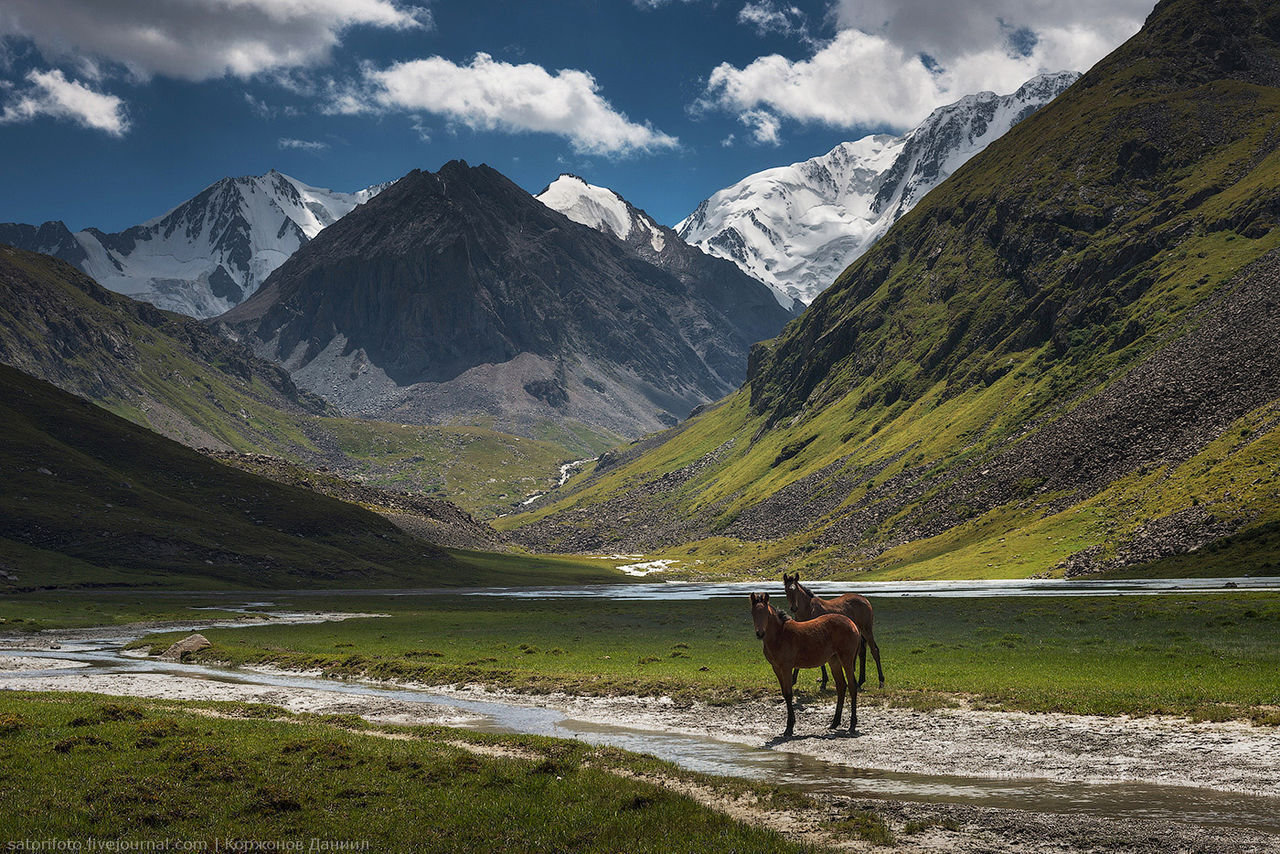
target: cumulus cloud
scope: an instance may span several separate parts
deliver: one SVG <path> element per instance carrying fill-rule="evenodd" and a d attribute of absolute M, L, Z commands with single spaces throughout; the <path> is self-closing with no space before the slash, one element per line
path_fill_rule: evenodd
<path fill-rule="evenodd" d="M 113 136 L 122 136 L 129 127 L 122 100 L 116 96 L 96 92 L 80 82 L 68 79 L 60 69 L 47 71 L 32 70 L 26 77 L 29 86 L 25 88 L 8 87 L 13 93 L 0 113 L 0 123 L 13 123 L 30 121 L 42 116 L 70 120 L 84 127 L 102 131 Z"/>
<path fill-rule="evenodd" d="M 460 65 L 438 56 L 395 64 L 385 69 L 366 68 L 363 87 L 334 94 L 331 110 L 348 113 L 395 110 L 439 115 L 456 124 L 479 130 L 552 133 L 569 139 L 576 152 L 588 154 L 624 154 L 676 147 L 679 140 L 647 125 L 631 121 L 602 98 L 593 75 L 580 70 L 562 69 L 553 74 L 537 64 L 512 64 L 494 60 L 489 54 L 477 53 L 469 64 Z"/>
<path fill-rule="evenodd" d="M 833 13 L 838 29 L 834 37 L 801 60 L 777 55 L 763 56 L 740 68 L 725 62 L 712 70 L 697 108 L 734 111 L 761 142 L 769 127 L 760 116 L 847 127 L 885 126 L 902 130 L 915 125 L 935 108 L 977 91 L 1010 92 L 1038 73 L 1087 69 L 1138 30 L 1154 0 L 1078 0 L 1069 4 L 1047 0 L 840 0 Z"/>
<path fill-rule="evenodd" d="M 230 75 L 243 78 L 267 71 L 312 66 L 325 61 L 345 30 L 356 25 L 398 30 L 429 27 L 431 18 L 425 9 L 401 5 L 393 0 L 6 0 L 0 11 L 0 38 L 30 40 L 50 61 L 90 57 L 124 66 L 139 80 L 159 75 L 197 81 Z"/>

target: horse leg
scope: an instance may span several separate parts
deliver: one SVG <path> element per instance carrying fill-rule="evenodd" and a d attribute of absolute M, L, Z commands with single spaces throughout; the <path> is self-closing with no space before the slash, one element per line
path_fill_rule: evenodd
<path fill-rule="evenodd" d="M 823 664 L 821 671 L 821 677 L 820 690 L 824 690 L 826 687 L 828 682 L 828 678 L 827 665 Z"/>
<path fill-rule="evenodd" d="M 859 662 L 859 674 L 856 685 L 860 688 L 865 682 L 867 649 L 865 643 L 860 644 L 858 656 Z"/>
<path fill-rule="evenodd" d="M 793 668 L 792 673 L 792 685 L 796 684 L 798 681 L 798 674 L 799 668 Z"/>
<path fill-rule="evenodd" d="M 842 664 L 837 655 L 833 655 L 830 661 L 831 673 L 834 678 L 837 694 L 837 703 L 834 716 L 830 725 L 831 730 L 839 727 L 844 705 L 847 681 Z"/>
<path fill-rule="evenodd" d="M 885 684 L 878 645 L 875 641 L 872 633 L 868 632 L 864 637 L 861 651 L 862 663 L 865 669 L 866 649 L 869 645 L 875 663 L 879 681 L 879 687 L 883 688 Z M 862 684 L 861 679 L 859 684 Z"/>
<path fill-rule="evenodd" d="M 783 737 L 788 738 L 792 737 L 795 720 L 795 713 L 793 699 L 793 687 L 794 681 L 788 668 L 782 667 L 775 667 L 775 674 L 779 681 L 783 696 L 787 706 L 787 722 Z"/>
<path fill-rule="evenodd" d="M 855 650 L 847 652 L 841 656 L 843 665 L 846 671 L 849 684 L 851 707 L 851 720 L 849 732 L 856 733 L 857 725 L 857 705 L 859 686 L 853 677 L 854 669 L 854 661 L 857 656 L 859 649 L 855 648 Z M 865 643 L 859 634 L 858 641 L 859 648 Z"/>

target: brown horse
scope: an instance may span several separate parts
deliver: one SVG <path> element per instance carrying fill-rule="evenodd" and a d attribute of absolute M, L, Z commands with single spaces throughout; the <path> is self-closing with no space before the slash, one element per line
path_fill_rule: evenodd
<path fill-rule="evenodd" d="M 847 685 L 850 695 L 852 712 L 849 732 L 855 732 L 857 723 L 857 686 L 854 680 L 854 663 L 861 644 L 861 639 L 856 625 L 844 615 L 829 614 L 807 621 L 797 621 L 780 614 L 770 605 L 768 593 L 751 593 L 752 616 L 757 637 L 763 640 L 763 654 L 772 666 L 787 704 L 787 724 L 783 737 L 792 737 L 795 720 L 793 697 L 793 670 L 798 667 L 815 667 L 824 662 L 829 664 L 837 687 L 837 707 L 830 727 L 834 729 L 840 726 Z"/>
<path fill-rule="evenodd" d="M 860 654 L 859 676 L 857 682 L 859 688 L 865 683 L 867 651 L 869 647 L 875 663 L 879 680 L 879 686 L 883 689 L 885 682 L 878 646 L 874 638 L 874 616 L 871 604 L 865 597 L 857 594 L 846 594 L 830 600 L 820 599 L 810 590 L 801 584 L 799 573 L 789 574 L 784 571 L 784 587 L 791 609 L 799 620 L 810 620 L 822 614 L 843 614 L 852 620 L 858 628 L 863 638 Z M 822 675 L 821 686 L 825 688 L 827 681 L 825 666 Z"/>

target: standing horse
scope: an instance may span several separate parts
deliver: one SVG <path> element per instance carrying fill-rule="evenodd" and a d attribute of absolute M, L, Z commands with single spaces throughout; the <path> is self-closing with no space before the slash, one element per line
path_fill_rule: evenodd
<path fill-rule="evenodd" d="M 787 724 L 783 737 L 792 737 L 795 720 L 793 697 L 793 670 L 798 667 L 813 667 L 823 663 L 829 664 L 837 687 L 837 706 L 830 728 L 834 729 L 840 726 L 847 685 L 851 701 L 851 720 L 849 732 L 856 732 L 858 687 L 854 679 L 854 663 L 861 644 L 861 637 L 855 624 L 842 614 L 828 614 L 802 623 L 780 614 L 770 605 L 768 593 L 751 593 L 750 597 L 753 621 L 757 637 L 763 640 L 763 655 L 771 665 L 778 680 L 787 706 Z"/>
<path fill-rule="evenodd" d="M 860 654 L 859 676 L 857 683 L 860 688 L 865 682 L 867 650 L 869 646 L 875 663 L 880 687 L 884 687 L 885 682 L 878 646 L 874 638 L 874 617 L 871 604 L 865 597 L 857 594 L 846 594 L 830 600 L 820 599 L 810 590 L 801 584 L 799 573 L 789 574 L 784 571 L 784 588 L 791 608 L 798 620 L 810 620 L 822 614 L 843 614 L 852 620 L 858 628 L 863 638 Z M 825 688 L 827 681 L 827 672 L 823 667 L 821 686 Z"/>

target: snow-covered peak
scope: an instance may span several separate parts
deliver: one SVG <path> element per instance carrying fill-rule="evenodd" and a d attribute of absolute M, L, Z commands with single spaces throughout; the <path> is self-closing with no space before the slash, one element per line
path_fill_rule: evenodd
<path fill-rule="evenodd" d="M 756 173 L 704 200 L 692 214 L 676 226 L 677 234 L 710 254 L 735 262 L 741 269 L 778 291 L 808 303 L 933 188 L 1017 123 L 1053 99 L 1080 76 L 1072 71 L 1035 77 L 1009 96 L 982 92 L 937 109 L 916 128 L 899 137 L 876 135 L 840 144 L 822 156 Z"/>
<path fill-rule="evenodd" d="M 564 173 L 535 197 L 546 206 L 563 214 L 575 222 L 612 235 L 621 240 L 630 241 L 634 232 L 639 232 L 647 239 L 654 252 L 661 252 L 666 241 L 660 226 L 644 213 L 635 208 L 615 192 L 607 188 L 594 185 L 575 175 Z"/>
<path fill-rule="evenodd" d="M 106 287 L 165 308 L 202 318 L 220 314 L 244 300 L 303 243 L 390 184 L 380 184 L 351 194 L 313 187 L 273 169 L 264 175 L 220 179 L 189 200 L 162 215 L 119 233 L 108 234 L 92 229 L 75 234 L 87 257 L 80 266 Z"/>

